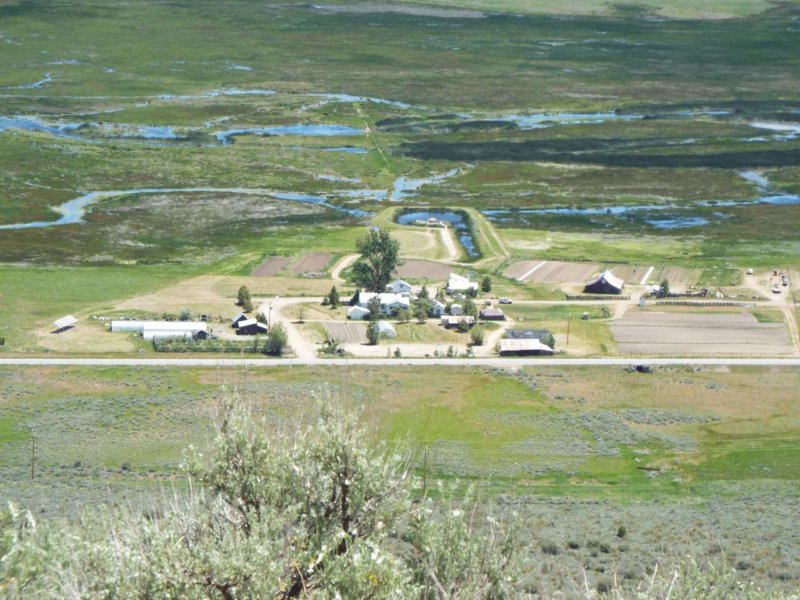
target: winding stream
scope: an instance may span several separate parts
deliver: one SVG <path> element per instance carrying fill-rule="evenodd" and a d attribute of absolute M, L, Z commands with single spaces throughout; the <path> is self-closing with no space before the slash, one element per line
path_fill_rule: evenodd
<path fill-rule="evenodd" d="M 765 193 L 753 200 L 708 200 L 680 206 L 674 204 L 660 205 L 629 205 L 583 208 L 577 207 L 527 209 L 486 209 L 480 211 L 491 222 L 511 222 L 521 215 L 611 216 L 621 218 L 628 218 L 632 215 L 643 215 L 642 221 L 657 229 L 683 229 L 707 225 L 711 222 L 709 217 L 687 214 L 694 208 L 733 207 L 759 204 L 778 205 L 793 205 L 800 204 L 800 195 L 773 193 Z M 743 171 L 738 174 L 745 179 L 755 184 L 760 192 L 768 192 L 770 183 L 764 175 L 756 171 Z M 713 212 L 711 216 L 721 219 L 727 218 L 723 213 Z"/>
<path fill-rule="evenodd" d="M 264 189 L 244 188 L 201 188 L 143 188 L 124 190 L 90 192 L 53 208 L 56 212 L 61 213 L 62 217 L 51 221 L 38 221 L 4 225 L 0 225 L 0 230 L 16 230 L 38 228 L 46 228 L 56 226 L 83 223 L 84 217 L 92 205 L 104 200 L 136 195 L 155 194 L 213 193 L 228 194 L 256 195 L 270 197 L 285 201 L 311 204 L 331 209 L 358 218 L 370 216 L 372 214 L 358 209 L 342 207 L 330 203 L 327 197 L 307 194 L 284 192 L 276 192 Z"/>

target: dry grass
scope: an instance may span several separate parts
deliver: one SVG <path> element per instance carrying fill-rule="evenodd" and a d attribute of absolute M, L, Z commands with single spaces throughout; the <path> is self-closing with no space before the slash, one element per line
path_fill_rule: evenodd
<path fill-rule="evenodd" d="M 77 327 L 58 334 L 39 330 L 37 338 L 37 345 L 47 350 L 64 353 L 82 354 L 101 353 L 130 352 L 135 349 L 135 345 L 126 334 L 111 334 L 106 328 L 105 324 L 101 322 L 81 321 Z"/>

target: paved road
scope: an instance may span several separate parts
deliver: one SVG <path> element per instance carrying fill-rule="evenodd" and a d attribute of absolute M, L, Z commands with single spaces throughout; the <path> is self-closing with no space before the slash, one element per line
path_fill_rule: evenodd
<path fill-rule="evenodd" d="M 0 366 L 114 366 L 147 367 L 161 366 L 176 367 L 232 367 L 323 366 L 328 365 L 339 367 L 363 365 L 378 366 L 483 366 L 510 368 L 528 366 L 564 367 L 649 365 L 654 366 L 751 366 L 778 367 L 800 367 L 800 358 L 566 358 L 417 358 L 352 358 L 326 359 L 313 357 L 288 359 L 252 358 L 245 359 L 183 358 L 32 358 L 16 357 L 12 358 L 0 358 Z"/>

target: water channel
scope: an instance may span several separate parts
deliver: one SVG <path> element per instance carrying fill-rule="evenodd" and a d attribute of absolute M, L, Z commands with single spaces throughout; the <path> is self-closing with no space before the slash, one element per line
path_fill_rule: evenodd
<path fill-rule="evenodd" d="M 466 216 L 462 213 L 453 211 L 437 210 L 420 210 L 411 212 L 404 212 L 399 215 L 396 220 L 398 224 L 404 225 L 427 226 L 429 222 L 438 222 L 446 224 L 454 230 L 462 247 L 463 247 L 469 257 L 474 258 L 480 257 L 468 222 Z M 439 227 L 442 225 L 431 225 L 435 227 Z"/>

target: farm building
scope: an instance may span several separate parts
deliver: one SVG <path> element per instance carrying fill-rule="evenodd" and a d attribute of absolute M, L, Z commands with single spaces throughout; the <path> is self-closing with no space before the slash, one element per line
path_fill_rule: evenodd
<path fill-rule="evenodd" d="M 401 279 L 397 279 L 387 285 L 387 292 L 398 294 L 410 294 L 412 287 L 409 283 Z"/>
<path fill-rule="evenodd" d="M 543 343 L 538 339 L 501 339 L 499 343 L 499 354 L 502 356 L 515 356 L 538 355 L 553 355 L 553 349 Z"/>
<path fill-rule="evenodd" d="M 396 338 L 397 333 L 393 325 L 389 321 L 381 320 L 376 323 L 378 330 L 379 337 L 384 338 Z"/>
<path fill-rule="evenodd" d="M 450 294 L 462 292 L 466 292 L 470 290 L 478 290 L 478 283 L 470 281 L 467 277 L 464 277 L 454 273 L 451 273 L 449 277 L 447 287 Z"/>
<path fill-rule="evenodd" d="M 475 318 L 472 316 L 465 316 L 443 315 L 441 318 L 441 325 L 448 329 L 458 327 L 461 322 L 466 322 L 467 326 L 471 327 L 475 325 Z"/>
<path fill-rule="evenodd" d="M 446 313 L 446 306 L 442 303 L 438 301 L 434 301 L 434 302 L 430 310 L 430 315 L 435 317 L 439 317 Z"/>
<path fill-rule="evenodd" d="M 261 334 L 266 335 L 268 332 L 268 328 L 266 324 L 260 322 L 255 319 L 248 319 L 239 322 L 238 327 L 236 331 L 237 335 L 257 335 Z"/>
<path fill-rule="evenodd" d="M 585 285 L 584 292 L 591 294 L 620 294 L 625 283 L 621 278 L 614 276 L 610 271 L 606 270 L 595 278 L 590 281 Z"/>
<path fill-rule="evenodd" d="M 505 337 L 511 339 L 536 339 L 540 340 L 547 339 L 551 336 L 550 330 L 546 329 L 507 329 L 505 332 Z"/>
<path fill-rule="evenodd" d="M 207 331 L 207 325 L 205 322 L 185 321 L 151 321 L 129 320 L 115 320 L 111 322 L 111 332 L 131 332 L 145 334 L 145 332 L 172 332 L 174 337 L 182 337 L 178 334 L 187 334 L 191 335 L 199 331 Z M 146 339 L 153 339 L 150 336 Z"/>
<path fill-rule="evenodd" d="M 55 333 L 59 333 L 64 331 L 73 327 L 78 323 L 78 319 L 71 315 L 67 315 L 54 321 Z"/>
<path fill-rule="evenodd" d="M 368 308 L 369 303 L 373 298 L 377 297 L 380 304 L 380 312 L 385 315 L 390 315 L 395 312 L 402 309 L 410 309 L 410 299 L 407 295 L 392 293 L 382 293 L 378 294 L 369 292 L 360 292 L 358 296 L 357 305 L 363 308 Z"/>
<path fill-rule="evenodd" d="M 248 320 L 249 318 L 243 312 L 239 312 L 232 318 L 231 322 L 231 326 L 235 328 L 238 327 L 239 323 L 242 321 Z"/>
<path fill-rule="evenodd" d="M 347 319 L 358 320 L 366 319 L 370 316 L 370 311 L 366 308 L 359 306 L 355 306 L 350 308 L 347 312 Z"/>
<path fill-rule="evenodd" d="M 501 309 L 488 307 L 488 308 L 481 309 L 479 315 L 481 320 L 505 320 L 506 316 Z"/>

